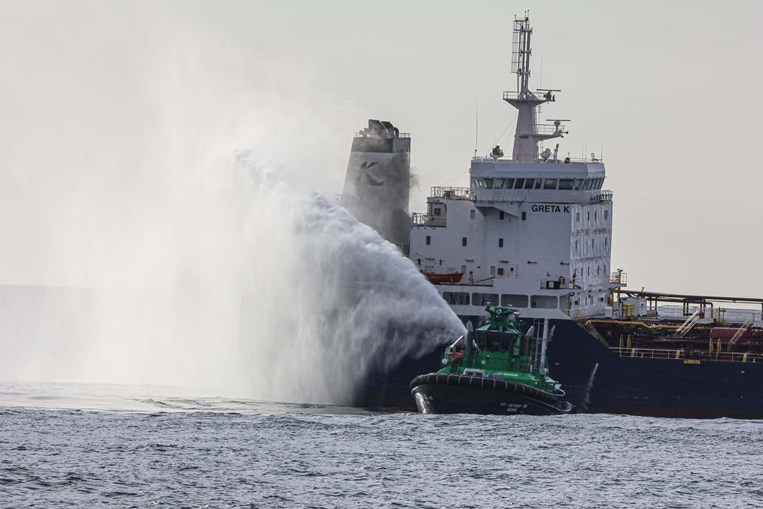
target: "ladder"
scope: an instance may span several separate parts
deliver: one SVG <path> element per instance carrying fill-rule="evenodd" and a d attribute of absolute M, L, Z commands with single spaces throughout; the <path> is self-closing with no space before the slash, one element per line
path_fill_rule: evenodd
<path fill-rule="evenodd" d="M 684 337 L 693 327 L 697 323 L 699 319 L 699 309 L 697 309 L 692 315 L 688 317 L 684 323 L 675 331 L 676 335 Z"/>
<path fill-rule="evenodd" d="M 727 350 L 732 350 L 741 339 L 745 332 L 749 329 L 752 324 L 754 320 L 754 315 L 750 315 L 735 333 L 729 341 L 727 345 Z"/>

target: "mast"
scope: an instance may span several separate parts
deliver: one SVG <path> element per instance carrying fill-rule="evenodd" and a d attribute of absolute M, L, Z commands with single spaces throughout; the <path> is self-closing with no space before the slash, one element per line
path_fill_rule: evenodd
<path fill-rule="evenodd" d="M 535 162 L 539 160 L 538 143 L 543 140 L 562 137 L 566 132 L 561 124 L 564 120 L 554 120 L 552 125 L 538 125 L 537 120 L 537 111 L 536 107 L 546 102 L 555 102 L 554 92 L 561 91 L 556 89 L 539 89 L 535 92 L 531 91 L 529 85 L 529 78 L 531 74 L 531 44 L 532 28 L 527 14 L 523 19 L 514 19 L 511 72 L 517 74 L 517 92 L 504 92 L 503 99 L 517 109 L 518 113 L 512 159 L 516 162 Z M 550 156 L 546 156 L 544 161 Z"/>

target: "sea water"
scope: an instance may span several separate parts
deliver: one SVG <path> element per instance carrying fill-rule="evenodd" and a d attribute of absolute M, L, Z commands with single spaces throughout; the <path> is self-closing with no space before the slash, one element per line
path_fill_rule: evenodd
<path fill-rule="evenodd" d="M 5 383 L 0 384 L 0 507 L 415 507 L 611 507 L 698 508 L 763 507 L 763 422 L 738 420 L 675 420 L 614 415 L 518 416 L 506 417 L 463 415 L 430 416 L 330 406 L 283 404 L 181 394 L 171 388 L 67 384 Z"/>

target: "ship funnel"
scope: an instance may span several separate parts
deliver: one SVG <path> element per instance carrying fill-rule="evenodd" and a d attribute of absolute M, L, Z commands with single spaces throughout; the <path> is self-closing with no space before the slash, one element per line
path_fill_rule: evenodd
<path fill-rule="evenodd" d="M 366 128 L 357 133 L 354 137 L 343 190 L 339 204 L 348 210 L 359 221 L 373 228 L 386 240 L 400 247 L 403 252 L 407 253 L 411 221 L 408 211 L 410 180 L 410 134 L 402 133 L 390 122 L 370 119 Z"/>

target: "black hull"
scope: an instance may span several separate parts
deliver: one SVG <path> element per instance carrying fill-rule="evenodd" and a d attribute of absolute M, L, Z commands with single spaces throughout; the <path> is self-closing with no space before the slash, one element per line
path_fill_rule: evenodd
<path fill-rule="evenodd" d="M 680 359 L 650 359 L 619 357 L 573 320 L 550 320 L 550 326 L 555 327 L 554 339 L 548 344 L 549 376 L 559 382 L 567 394 L 567 400 L 574 405 L 577 412 L 612 413 L 662 417 L 763 419 L 763 363 L 708 361 L 703 360 L 700 364 L 686 364 Z M 403 360 L 394 371 L 372 373 L 357 392 L 355 403 L 362 406 L 387 407 L 416 411 L 416 404 L 410 394 L 409 382 L 418 375 L 439 367 L 444 345 L 419 358 Z M 481 317 L 461 317 L 478 323 Z"/>
<path fill-rule="evenodd" d="M 572 406 L 560 396 L 543 392 L 522 384 L 483 377 L 432 373 L 416 377 L 411 383 L 411 394 L 415 400 L 418 411 L 425 414 L 443 414 L 466 413 L 489 415 L 514 415 L 518 414 L 537 415 L 554 415 L 570 412 Z"/>

